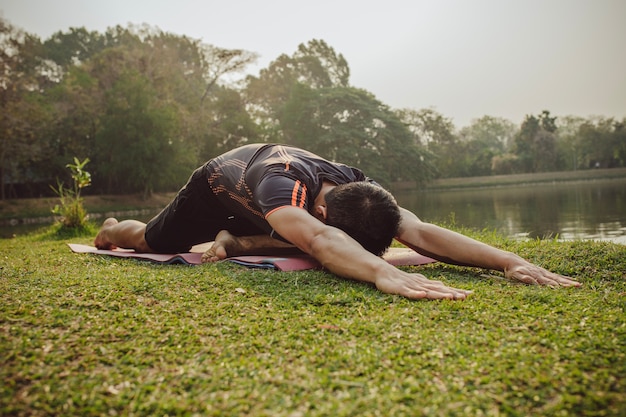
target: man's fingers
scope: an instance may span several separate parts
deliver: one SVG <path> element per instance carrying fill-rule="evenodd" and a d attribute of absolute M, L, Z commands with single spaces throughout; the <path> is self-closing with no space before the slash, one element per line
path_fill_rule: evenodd
<path fill-rule="evenodd" d="M 410 288 L 403 294 L 401 294 L 413 299 L 441 299 L 462 300 L 466 298 L 472 291 L 458 289 L 446 286 L 440 283 L 442 285 L 431 285 L 419 286 L 419 288 Z"/>
<path fill-rule="evenodd" d="M 573 286 L 578 287 L 582 285 L 581 283 L 568 277 L 558 274 L 551 274 L 551 278 L 559 285 L 566 287 L 570 287 Z"/>
<path fill-rule="evenodd" d="M 416 290 L 410 290 L 403 294 L 399 294 L 411 299 L 428 299 L 433 300 L 440 299 L 461 300 L 466 299 L 467 295 L 463 293 L 453 292 L 440 292 L 436 291 Z"/>
<path fill-rule="evenodd" d="M 517 274 L 512 274 L 511 278 L 512 278 L 519 281 L 529 285 L 537 285 L 539 284 L 534 278 L 529 275 L 521 273 L 515 273 Z"/>
<path fill-rule="evenodd" d="M 569 287 L 573 286 L 578 287 L 582 285 L 582 284 L 568 277 L 550 272 L 542 268 L 535 267 L 533 268 L 519 268 L 515 270 L 506 271 L 505 275 L 509 278 L 531 285 L 542 285 L 554 287 L 562 286 L 565 287 Z"/>

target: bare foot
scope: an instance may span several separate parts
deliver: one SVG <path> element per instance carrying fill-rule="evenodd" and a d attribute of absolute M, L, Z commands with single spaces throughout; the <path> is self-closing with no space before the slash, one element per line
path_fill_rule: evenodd
<path fill-rule="evenodd" d="M 111 250 L 116 248 L 106 237 L 106 233 L 107 229 L 114 225 L 118 224 L 118 220 L 114 218 L 107 218 L 103 223 L 101 228 L 96 237 L 94 241 L 94 246 L 99 249 Z"/>
<path fill-rule="evenodd" d="M 236 256 L 238 251 L 241 250 L 239 239 L 226 230 L 223 230 L 218 233 L 212 246 L 201 257 L 203 263 L 214 262 L 224 259 L 228 256 Z"/>

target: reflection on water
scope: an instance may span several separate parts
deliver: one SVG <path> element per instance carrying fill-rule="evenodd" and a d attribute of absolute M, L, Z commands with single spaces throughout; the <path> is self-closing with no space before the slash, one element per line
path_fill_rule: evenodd
<path fill-rule="evenodd" d="M 403 192 L 395 194 L 400 205 L 412 211 L 425 221 L 436 222 L 449 222 L 453 219 L 457 225 L 478 229 L 495 229 L 507 236 L 517 238 L 545 238 L 556 237 L 567 240 L 584 239 L 611 240 L 626 244 L 626 179 L 540 184 L 460 190 Z"/>

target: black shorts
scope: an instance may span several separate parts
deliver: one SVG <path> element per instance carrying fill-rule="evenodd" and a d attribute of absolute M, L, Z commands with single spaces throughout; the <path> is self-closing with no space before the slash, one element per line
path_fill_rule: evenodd
<path fill-rule="evenodd" d="M 264 234 L 264 232 L 247 219 L 237 215 L 224 207 L 217 199 L 208 184 L 204 166 L 195 170 L 188 182 L 178 193 L 172 202 L 147 224 L 145 238 L 151 249 L 158 253 L 172 253 L 187 252 L 194 245 L 214 240 L 219 231 L 226 230 L 237 236 Z"/>

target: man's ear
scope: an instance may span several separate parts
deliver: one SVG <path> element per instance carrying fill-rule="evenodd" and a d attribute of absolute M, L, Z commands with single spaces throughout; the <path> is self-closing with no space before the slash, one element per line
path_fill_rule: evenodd
<path fill-rule="evenodd" d="M 319 205 L 315 207 L 315 209 L 316 217 L 321 220 L 325 221 L 327 217 L 327 209 L 325 205 Z"/>

